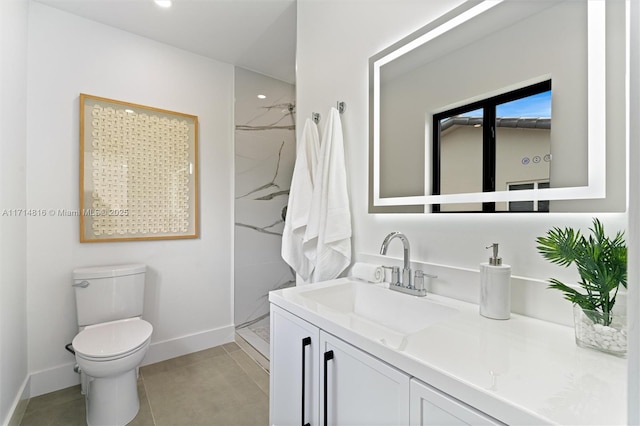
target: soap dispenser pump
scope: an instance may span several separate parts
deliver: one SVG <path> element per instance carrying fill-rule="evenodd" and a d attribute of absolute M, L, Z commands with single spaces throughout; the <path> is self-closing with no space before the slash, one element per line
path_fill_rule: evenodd
<path fill-rule="evenodd" d="M 488 263 L 484 263 L 480 264 L 480 315 L 493 319 L 505 320 L 510 318 L 511 286 L 511 266 L 502 263 L 502 259 L 498 255 L 498 242 L 486 247 L 486 249 L 492 248 L 493 252 Z"/>

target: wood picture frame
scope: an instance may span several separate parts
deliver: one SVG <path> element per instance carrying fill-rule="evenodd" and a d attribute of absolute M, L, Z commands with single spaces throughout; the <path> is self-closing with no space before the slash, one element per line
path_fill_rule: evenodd
<path fill-rule="evenodd" d="M 80 94 L 80 242 L 101 242 L 197 238 L 199 226 L 198 219 L 198 120 L 197 116 L 84 94 Z"/>

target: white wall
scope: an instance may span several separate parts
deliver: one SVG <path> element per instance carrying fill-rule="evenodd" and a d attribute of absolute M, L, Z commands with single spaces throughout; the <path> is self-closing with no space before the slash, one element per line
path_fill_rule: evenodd
<path fill-rule="evenodd" d="M 26 217 L 22 216 L 15 217 L 9 216 L 12 209 L 22 209 L 26 207 L 25 169 L 26 163 L 26 135 L 27 109 L 25 95 L 27 87 L 27 46 L 28 2 L 24 0 L 9 0 L 0 2 L 0 424 L 7 424 L 21 397 L 27 382 L 28 367 L 27 360 Z"/>
<path fill-rule="evenodd" d="M 354 235 L 353 248 L 358 257 L 379 252 L 381 242 L 388 232 L 402 231 L 410 238 L 413 260 L 427 263 L 426 269 L 439 275 L 430 288 L 434 292 L 471 301 L 478 301 L 478 264 L 488 260 L 489 254 L 485 247 L 494 242 L 500 243 L 500 251 L 505 263 L 512 264 L 513 276 L 512 311 L 571 325 L 571 308 L 558 291 L 546 289 L 549 276 L 575 283 L 577 275 L 574 271 L 550 265 L 536 252 L 535 239 L 554 226 L 572 226 L 585 229 L 589 227 L 593 216 L 600 217 L 609 232 L 626 229 L 627 215 L 623 213 L 545 214 L 368 214 L 368 58 L 457 5 L 460 1 L 417 2 L 410 0 L 372 0 L 360 1 L 300 0 L 298 4 L 297 95 L 298 125 L 314 111 L 324 112 L 338 100 L 345 101 L 348 107 L 342 117 L 352 207 Z M 401 244 L 389 248 L 389 254 L 398 258 L 402 257 Z M 624 138 L 614 138 L 616 150 L 626 151 Z M 367 260 L 388 263 L 392 260 L 370 255 Z"/>
<path fill-rule="evenodd" d="M 151 349 L 146 359 L 148 363 L 217 345 L 233 340 L 232 253 L 233 249 L 233 66 L 217 62 L 32 2 L 29 16 L 27 174 L 27 205 L 34 209 L 78 209 L 79 147 L 79 94 L 83 93 L 195 115 L 199 117 L 200 239 L 80 244 L 78 217 L 28 217 L 27 254 L 29 370 L 32 374 L 30 394 L 35 395 L 74 384 L 78 376 L 71 371 L 74 359 L 64 348 L 77 332 L 74 295 L 71 285 L 71 271 L 77 267 L 141 261 L 148 265 L 144 315 L 154 326 Z"/>
<path fill-rule="evenodd" d="M 640 404 L 634 403 L 640 399 L 640 334 L 639 330 L 640 316 L 640 289 L 637 284 L 640 280 L 640 263 L 638 262 L 640 250 L 640 171 L 638 167 L 629 167 L 629 228 L 628 237 L 629 241 L 628 256 L 629 261 L 628 274 L 628 282 L 636 285 L 629 285 L 628 304 L 636 308 L 629 310 L 628 322 L 630 339 L 629 340 L 628 361 L 629 373 L 628 400 L 632 402 L 628 404 L 628 424 L 640 424 Z M 630 39 L 630 73 L 629 90 L 629 113 L 630 117 L 640 117 L 640 62 L 640 2 L 630 2 L 630 20 L 631 24 Z M 631 120 L 629 128 L 629 164 L 638 164 L 640 160 L 640 120 Z"/>

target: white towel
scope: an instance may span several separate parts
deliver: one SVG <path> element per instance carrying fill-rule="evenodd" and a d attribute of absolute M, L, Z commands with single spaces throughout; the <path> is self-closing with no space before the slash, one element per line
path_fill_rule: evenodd
<path fill-rule="evenodd" d="M 317 169 L 314 180 L 314 187 L 309 218 L 303 244 L 304 254 L 314 266 L 310 282 L 316 282 L 336 278 L 351 262 L 351 218 L 348 194 L 342 130 L 339 113 L 335 108 L 331 108 L 324 128 Z"/>
<path fill-rule="evenodd" d="M 319 149 L 319 136 L 317 126 L 311 119 L 307 119 L 304 126 L 300 143 L 297 148 L 297 153 L 289 195 L 285 224 L 283 232 L 281 252 L 283 259 L 307 282 L 313 269 L 313 265 L 303 253 L 303 239 L 306 231 L 314 185 L 314 175 L 317 166 Z"/>
<path fill-rule="evenodd" d="M 367 263 L 355 262 L 351 268 L 349 276 L 374 283 L 380 283 L 384 281 L 385 275 L 382 266 Z"/>

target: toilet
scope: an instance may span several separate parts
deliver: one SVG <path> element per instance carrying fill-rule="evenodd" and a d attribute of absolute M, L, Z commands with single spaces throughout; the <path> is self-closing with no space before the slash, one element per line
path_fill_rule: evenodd
<path fill-rule="evenodd" d="M 73 274 L 73 285 L 75 292 L 79 334 L 71 341 L 81 376 L 82 392 L 85 396 L 86 406 L 86 418 L 88 426 L 101 425 L 118 426 L 127 424 L 137 415 L 139 408 L 139 401 L 137 389 L 137 370 L 148 350 L 153 329 L 151 324 L 142 319 L 146 265 L 141 264 L 128 264 L 74 269 Z"/>

